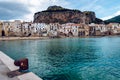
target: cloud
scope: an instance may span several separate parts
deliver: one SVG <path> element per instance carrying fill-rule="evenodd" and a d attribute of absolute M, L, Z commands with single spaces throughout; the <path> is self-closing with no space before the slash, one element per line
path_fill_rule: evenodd
<path fill-rule="evenodd" d="M 22 17 L 30 12 L 27 6 L 17 2 L 0 2 L 0 19 L 3 20 L 7 20 L 11 19 L 22 18 Z"/>
<path fill-rule="evenodd" d="M 46 8 L 53 5 L 58 5 L 66 7 L 69 7 L 69 1 L 63 0 L 15 0 L 17 1 L 13 0 L 2 0 L 4 1 L 0 1 L 0 19 L 3 20 L 19 19 L 23 19 L 24 20 L 29 21 L 33 20 L 34 13 L 44 10 L 48 9 Z"/>
<path fill-rule="evenodd" d="M 29 21 L 33 20 L 34 13 L 45 10 L 50 6 L 55 5 L 61 6 L 67 8 L 74 9 L 78 9 L 82 11 L 93 11 L 95 12 L 97 17 L 100 18 L 104 19 L 104 20 L 115 16 L 119 14 L 119 11 L 118 10 L 120 9 L 119 2 L 118 3 L 114 3 L 114 1 L 112 1 L 112 0 L 108 2 L 109 1 L 101 0 L 92 0 L 94 1 L 88 0 L 0 0 L 0 19 L 5 20 L 21 19 L 27 21 L 25 20 Z M 112 12 L 116 12 L 115 14 Z M 114 0 L 117 1 L 119 0 Z M 111 4 L 113 5 L 110 5 Z M 114 15 L 111 15 L 112 14 Z M 111 16 L 108 16 L 109 15 Z M 106 17 L 103 17 L 104 16 Z"/>
<path fill-rule="evenodd" d="M 118 11 L 112 15 L 101 18 L 103 20 L 107 20 L 116 16 L 120 15 L 120 11 Z"/>
<path fill-rule="evenodd" d="M 46 10 L 49 6 L 56 5 L 60 6 L 69 7 L 69 2 L 64 0 L 26 0 L 26 2 L 23 1 L 25 0 L 21 0 L 21 4 L 22 3 L 29 6 L 29 8 L 31 12 L 31 13 L 28 14 L 24 16 L 24 19 L 27 20 L 33 20 L 34 13 L 44 10 Z"/>

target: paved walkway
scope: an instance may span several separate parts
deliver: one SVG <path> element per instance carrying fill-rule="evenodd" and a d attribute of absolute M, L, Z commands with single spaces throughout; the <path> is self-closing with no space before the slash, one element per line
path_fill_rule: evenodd
<path fill-rule="evenodd" d="M 42 80 L 42 79 L 33 73 L 31 72 L 21 75 L 18 76 L 13 78 L 9 78 L 7 75 L 8 72 L 17 70 L 20 68 L 14 65 L 14 60 L 2 52 L 0 50 L 0 80 Z"/>
<path fill-rule="evenodd" d="M 3 63 L 0 59 L 0 80 L 19 80 L 17 77 L 11 78 L 8 77 L 7 74 L 10 70 L 9 70 L 7 66 L 3 64 Z"/>

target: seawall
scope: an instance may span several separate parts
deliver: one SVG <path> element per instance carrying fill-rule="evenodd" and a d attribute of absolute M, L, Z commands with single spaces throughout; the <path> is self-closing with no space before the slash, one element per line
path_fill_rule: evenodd
<path fill-rule="evenodd" d="M 10 71 L 13 71 L 18 69 L 20 68 L 14 65 L 14 60 L 1 51 L 0 52 L 0 60 L 8 67 Z M 41 78 L 36 75 L 32 72 L 28 72 L 30 73 L 26 73 L 22 75 L 16 77 L 20 80 L 43 80 Z"/>

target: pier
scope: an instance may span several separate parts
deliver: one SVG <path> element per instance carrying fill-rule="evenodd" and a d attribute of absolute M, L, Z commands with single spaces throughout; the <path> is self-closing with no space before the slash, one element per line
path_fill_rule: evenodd
<path fill-rule="evenodd" d="M 22 75 L 11 78 L 10 79 L 7 75 L 7 73 L 11 71 L 17 70 L 20 68 L 14 65 L 14 60 L 8 56 L 4 53 L 0 51 L 0 79 L 5 80 L 43 80 L 41 78 L 36 75 L 32 72 L 26 73 Z"/>

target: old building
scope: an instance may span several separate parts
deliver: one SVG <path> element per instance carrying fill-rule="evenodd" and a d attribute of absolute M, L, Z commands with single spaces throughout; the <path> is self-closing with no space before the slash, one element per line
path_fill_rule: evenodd
<path fill-rule="evenodd" d="M 85 24 L 80 24 L 78 28 L 78 35 L 79 37 L 84 36 L 89 36 L 89 26 Z"/>
<path fill-rule="evenodd" d="M 20 29 L 22 36 L 27 36 L 25 37 L 30 36 L 31 36 L 31 31 L 32 25 L 31 27 L 32 23 L 33 22 L 23 22 L 20 27 L 22 28 L 20 28 L 21 30 Z"/>
<path fill-rule="evenodd" d="M 3 24 L 4 23 L 0 22 L 0 37 L 3 36 L 2 27 L 3 29 Z"/>
<path fill-rule="evenodd" d="M 6 21 L 1 24 L 2 26 L 2 36 L 19 36 L 17 35 L 21 32 L 20 31 L 19 27 L 21 23 L 19 20 L 16 20 L 12 22 L 8 21 Z"/>
<path fill-rule="evenodd" d="M 48 36 L 51 37 L 58 37 L 58 33 L 60 28 L 60 24 L 58 23 L 52 23 L 48 24 L 47 28 Z"/>
<path fill-rule="evenodd" d="M 65 23 L 67 24 L 62 24 L 60 30 L 58 31 L 64 34 L 64 35 L 69 37 L 72 36 L 73 37 L 74 36 L 75 37 L 76 36 L 77 38 L 78 34 L 78 30 L 79 24 L 69 23 Z"/>
<path fill-rule="evenodd" d="M 9 23 L 9 36 L 20 36 L 21 34 L 20 33 L 20 29 L 21 21 L 20 20 L 16 20 L 14 21 Z"/>
<path fill-rule="evenodd" d="M 120 34 L 120 24 L 118 23 L 111 23 L 106 25 L 104 24 L 97 24 L 93 23 L 89 24 L 82 23 L 78 24 L 74 23 L 64 23 L 66 24 L 52 23 L 48 24 L 44 23 L 40 23 L 26 22 L 21 22 L 20 20 L 16 20 L 12 22 L 8 21 L 0 22 L 0 36 L 3 36 L 10 37 L 8 36 L 12 37 L 10 36 L 16 37 L 14 36 L 21 37 L 19 36 L 24 37 L 32 37 L 30 36 L 37 37 L 76 37 L 93 36 L 99 36 L 112 35 L 116 35 Z"/>
<path fill-rule="evenodd" d="M 42 37 L 46 37 L 47 35 L 47 31 L 48 25 L 44 23 L 34 23 L 34 30 L 33 28 L 34 31 L 33 32 L 37 34 L 38 34 L 38 36 Z"/>
<path fill-rule="evenodd" d="M 116 35 L 116 34 L 120 34 L 120 24 L 118 23 L 111 23 L 107 25 L 109 30 L 111 33 L 111 34 Z"/>
<path fill-rule="evenodd" d="M 10 26 L 10 22 L 3 22 L 3 27 L 2 32 L 3 36 L 9 36 Z"/>
<path fill-rule="evenodd" d="M 108 30 L 106 25 L 102 24 L 96 24 L 95 27 L 96 25 L 95 30 L 95 35 L 98 36 L 104 36 Z"/>
<path fill-rule="evenodd" d="M 88 25 L 89 27 L 89 36 L 95 36 L 95 27 L 96 27 L 94 23 Z"/>

